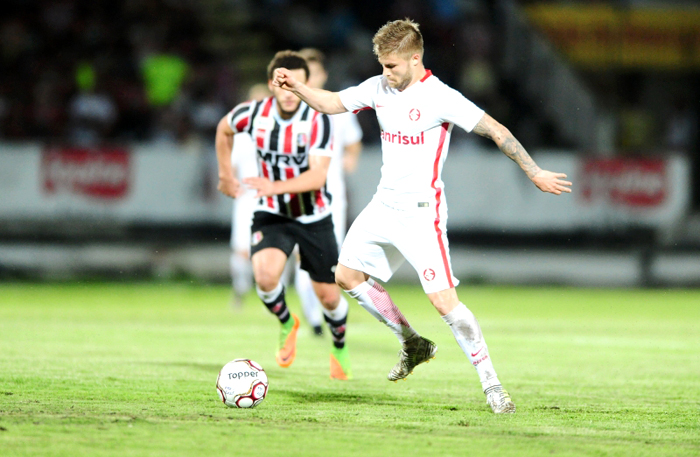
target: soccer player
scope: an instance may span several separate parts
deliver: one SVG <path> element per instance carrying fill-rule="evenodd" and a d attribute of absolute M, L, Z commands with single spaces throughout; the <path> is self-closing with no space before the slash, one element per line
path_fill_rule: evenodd
<path fill-rule="evenodd" d="M 338 246 L 342 245 L 347 226 L 347 204 L 345 178 L 345 173 L 352 173 L 356 169 L 359 156 L 362 149 L 361 139 L 363 133 L 355 114 L 347 112 L 333 116 L 333 154 L 328 172 L 327 187 L 332 196 L 331 211 Z M 300 265 L 297 261 L 295 277 L 295 287 L 301 301 L 303 311 L 307 321 L 312 327 L 316 335 L 322 335 L 322 328 L 319 309 L 320 305 L 313 289 L 308 273 L 300 269 Z M 328 76 L 324 66 L 325 57 L 321 51 L 313 48 L 306 48 L 298 51 L 307 61 L 310 73 L 307 83 L 310 87 L 323 88 L 327 80 Z"/>
<path fill-rule="evenodd" d="M 349 358 L 345 340 L 348 305 L 335 283 L 334 272 L 338 254 L 329 207 L 331 197 L 325 186 L 327 173 L 331 158 L 332 123 L 329 117 L 314 110 L 292 93 L 271 85 L 274 70 L 283 66 L 296 80 L 305 82 L 310 74 L 306 60 L 297 53 L 290 51 L 279 51 L 268 65 L 268 85 L 273 95 L 259 102 L 253 100 L 238 105 L 218 123 L 216 137 L 216 149 L 219 168 L 219 191 L 235 199 L 241 184 L 233 175 L 231 156 L 233 138 L 236 133 L 247 132 L 254 140 L 258 155 L 259 176 L 242 179 L 245 185 L 257 190 L 257 202 L 251 229 L 251 257 L 257 292 L 264 304 L 279 320 L 281 325 L 279 347 L 276 358 L 278 364 L 283 367 L 291 366 L 296 354 L 296 341 L 299 319 L 288 311 L 285 299 L 285 289 L 280 279 L 288 257 L 298 244 L 302 268 L 309 272 L 315 292 L 324 309 L 333 337 L 333 346 L 331 352 L 331 378 L 345 380 L 351 377 Z"/>
<path fill-rule="evenodd" d="M 388 374 L 388 379 L 394 381 L 405 378 L 417 365 L 433 358 L 437 351 L 436 345 L 422 336 L 411 326 L 384 289 L 372 276 L 387 282 L 404 260 L 408 260 L 417 272 L 427 297 L 450 328 L 459 345 L 477 371 L 488 404 L 494 413 L 514 413 L 515 405 L 498 378 L 481 330 L 473 314 L 458 298 L 455 287 L 459 283 L 452 273 L 446 229 L 447 208 L 441 174 L 454 124 L 493 140 L 502 152 L 515 161 L 540 190 L 558 195 L 570 191 L 571 183 L 563 180 L 567 175 L 540 169 L 511 132 L 458 92 L 444 84 L 423 65 L 423 40 L 417 24 L 407 19 L 390 22 L 381 27 L 373 38 L 374 52 L 383 69 L 382 74 L 341 92 L 332 92 L 310 88 L 288 70 L 280 68 L 273 75 L 273 86 L 290 90 L 318 111 L 330 114 L 367 109 L 375 109 L 381 129 L 383 161 L 381 179 L 375 196 L 353 223 L 342 246 L 335 280 L 369 312 L 393 331 L 401 343 L 400 360 Z"/>
<path fill-rule="evenodd" d="M 254 196 L 257 192 L 253 189 L 246 190 L 241 187 L 237 196 L 233 201 L 230 263 L 233 291 L 233 298 L 232 305 L 237 308 L 242 307 L 243 298 L 252 287 L 253 278 L 250 257 L 251 224 L 256 200 Z M 234 175 L 239 181 L 245 177 L 257 175 L 257 159 L 256 149 L 251 137 L 248 133 L 239 133 L 234 136 L 232 155 L 232 163 Z M 252 86 L 248 92 L 248 99 L 259 101 L 271 95 L 267 84 L 259 83 Z"/>

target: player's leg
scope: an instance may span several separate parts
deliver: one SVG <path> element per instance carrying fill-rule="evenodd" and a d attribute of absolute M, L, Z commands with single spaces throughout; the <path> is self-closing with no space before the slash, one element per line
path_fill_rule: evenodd
<path fill-rule="evenodd" d="M 299 259 L 296 261 L 295 282 L 294 280 L 296 292 L 299 296 L 302 306 L 303 313 L 307 321 L 312 328 L 315 335 L 320 336 L 323 334 L 321 306 L 314 289 L 309 274 L 301 268 Z"/>
<path fill-rule="evenodd" d="M 283 367 L 289 367 L 294 360 L 296 352 L 296 335 L 299 325 L 299 321 L 297 317 L 289 312 L 285 298 L 285 290 L 281 278 L 287 259 L 294 247 L 294 237 L 290 234 L 284 218 L 263 212 L 256 212 L 253 221 L 251 243 L 253 273 L 255 280 L 258 295 L 270 312 L 277 317 L 281 325 L 280 332 L 279 347 L 276 358 L 279 365 Z"/>
<path fill-rule="evenodd" d="M 399 352 L 399 360 L 386 377 L 391 381 L 396 381 L 407 377 L 417 365 L 432 359 L 437 351 L 437 346 L 433 343 L 420 335 L 409 323 L 384 288 L 365 273 L 339 264 L 336 270 L 336 281 L 349 295 L 358 300 L 358 303 L 377 319 L 391 329 L 403 347 Z"/>
<path fill-rule="evenodd" d="M 479 324 L 471 311 L 459 301 L 455 287 L 459 281 L 453 275 L 444 218 L 437 217 L 438 225 L 435 225 L 435 213 L 417 211 L 411 225 L 414 229 L 413 235 L 422 240 L 421 249 L 414 249 L 415 243 L 411 243 L 404 239 L 400 249 L 419 274 L 422 286 L 430 301 L 448 325 L 462 350 L 476 369 L 490 405 L 495 413 L 514 412 L 515 406 L 501 386 L 490 358 Z M 488 394 L 496 389 L 505 394 L 500 396 L 501 401 L 496 406 L 492 402 L 493 396 Z"/>
<path fill-rule="evenodd" d="M 253 278 L 249 246 L 250 248 L 252 209 L 252 203 L 243 198 L 234 200 L 233 207 L 231 242 L 230 268 L 232 281 L 233 296 L 232 305 L 237 308 L 241 308 L 243 301 L 243 297 L 252 289 L 253 283 Z"/>
<path fill-rule="evenodd" d="M 313 289 L 321 305 L 324 317 L 332 336 L 333 344 L 330 357 L 330 372 L 331 378 L 345 380 L 351 377 L 350 361 L 345 340 L 348 310 L 347 300 L 340 295 L 340 290 L 336 284 L 334 275 L 335 265 L 338 255 L 338 250 L 333 230 L 332 219 L 329 217 L 317 222 L 298 226 L 299 232 L 297 238 L 299 247 L 301 268 L 309 273 Z"/>
<path fill-rule="evenodd" d="M 333 346 L 331 350 L 331 378 L 343 380 L 352 378 L 349 354 L 345 340 L 347 321 L 349 306 L 346 298 L 341 295 L 339 287 L 334 283 L 317 282 L 312 280 L 312 285 L 321 304 L 322 313 L 331 335 Z"/>
<path fill-rule="evenodd" d="M 515 413 L 515 406 L 507 392 L 502 386 L 495 371 L 481 328 L 474 315 L 464 304 L 460 303 L 455 288 L 428 294 L 428 297 L 452 331 L 457 342 L 476 370 L 481 382 L 483 390 L 487 398 L 487 402 L 492 409 L 494 413 Z"/>

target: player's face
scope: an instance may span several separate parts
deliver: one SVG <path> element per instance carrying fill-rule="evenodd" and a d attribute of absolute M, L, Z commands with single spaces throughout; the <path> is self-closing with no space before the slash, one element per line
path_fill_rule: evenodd
<path fill-rule="evenodd" d="M 293 93 L 280 87 L 273 86 L 269 81 L 268 86 L 272 93 L 277 103 L 278 112 L 283 119 L 289 119 L 295 114 L 299 107 L 301 100 Z M 290 71 L 293 77 L 297 80 L 302 82 L 306 82 L 306 72 L 302 69 L 295 69 Z"/>
<path fill-rule="evenodd" d="M 325 70 L 321 64 L 317 62 L 308 62 L 310 74 L 307 84 L 309 87 L 316 88 L 323 88 L 328 76 Z"/>
<path fill-rule="evenodd" d="M 394 53 L 389 55 L 381 56 L 378 59 L 383 68 L 383 74 L 392 88 L 402 91 L 412 83 L 414 75 L 414 70 L 417 60 L 417 54 L 407 59 Z"/>

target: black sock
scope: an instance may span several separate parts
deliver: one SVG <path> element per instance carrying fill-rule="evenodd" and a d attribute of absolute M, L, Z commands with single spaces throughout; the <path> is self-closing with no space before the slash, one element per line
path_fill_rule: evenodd
<path fill-rule="evenodd" d="M 339 349 L 343 348 L 345 344 L 345 335 L 346 329 L 347 315 L 339 320 L 334 320 L 330 318 L 324 314 L 324 319 L 328 324 L 332 337 L 334 346 Z"/>
<path fill-rule="evenodd" d="M 270 312 L 276 315 L 282 324 L 286 323 L 290 318 L 290 314 L 285 301 L 285 288 L 280 286 L 281 290 L 274 299 L 269 297 L 273 291 L 269 293 L 263 292 L 258 288 L 258 294 L 261 299 Z"/>

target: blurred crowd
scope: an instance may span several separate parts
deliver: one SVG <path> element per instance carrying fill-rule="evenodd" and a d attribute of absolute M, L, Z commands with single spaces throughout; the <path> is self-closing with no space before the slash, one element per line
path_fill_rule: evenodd
<path fill-rule="evenodd" d="M 569 147 L 533 102 L 524 100 L 516 81 L 504 79 L 499 71 L 501 18 L 493 2 L 481 0 L 396 0 L 381 2 L 370 0 L 199 0 L 115 0 L 109 3 L 86 0 L 4 0 L 0 28 L 0 140 L 39 140 L 83 145 L 118 141 L 161 141 L 185 144 L 193 138 L 212 139 L 218 120 L 239 101 L 251 83 L 264 81 L 265 69 L 261 66 L 258 81 L 242 81 L 235 55 L 217 55 L 206 46 L 205 34 L 222 25 L 209 23 L 203 11 L 215 4 L 231 12 L 245 14 L 246 21 L 229 29 L 238 33 L 262 33 L 265 37 L 265 47 L 256 51 L 273 55 L 276 50 L 316 47 L 327 53 L 330 78 L 327 87 L 335 91 L 356 83 L 381 71 L 371 50 L 371 35 L 390 18 L 410 17 L 420 23 L 426 44 L 425 63 L 441 80 L 458 89 L 508 127 L 529 147 Z M 677 89 L 673 98 L 660 100 L 657 93 L 664 90 L 654 75 L 591 75 L 589 81 L 610 115 L 610 128 L 616 130 L 614 148 L 633 150 L 649 146 L 694 151 L 698 143 L 697 94 Z M 377 126 L 371 115 L 360 118 L 367 141 L 377 141 Z M 692 86 L 693 74 L 681 76 L 676 87 Z"/>
<path fill-rule="evenodd" d="M 235 77 L 200 45 L 202 28 L 190 3 L 161 0 L 120 0 L 112 2 L 96 2 L 88 0 L 4 0 L 3 10 L 7 12 L 0 19 L 0 137 L 9 140 L 35 139 L 84 145 L 107 141 L 181 140 L 193 129 L 213 134 L 212 128 L 233 100 L 228 87 L 234 84 Z"/>

